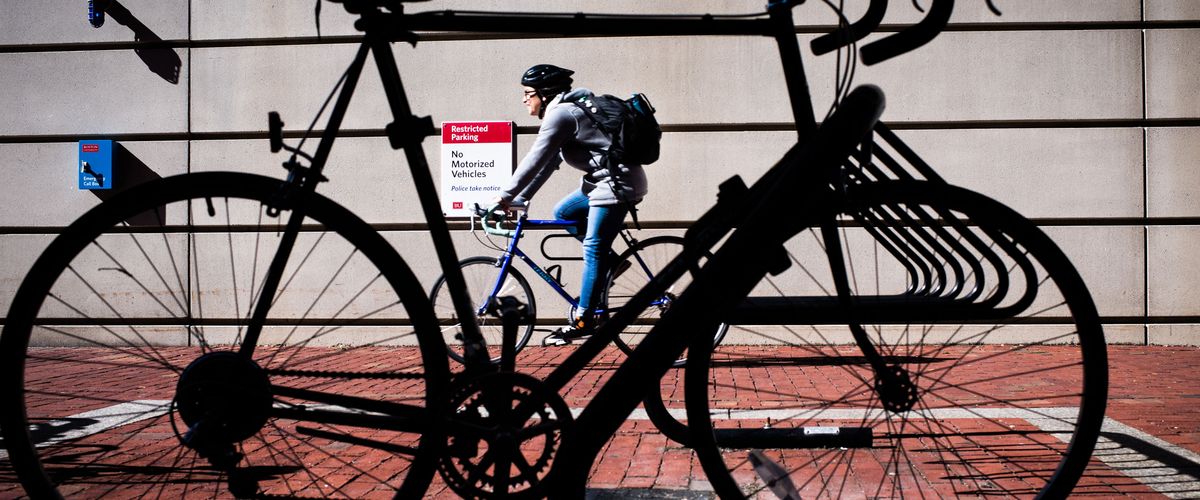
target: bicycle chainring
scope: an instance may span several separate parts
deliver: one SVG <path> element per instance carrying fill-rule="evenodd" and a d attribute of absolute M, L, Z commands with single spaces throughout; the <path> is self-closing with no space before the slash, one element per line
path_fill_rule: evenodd
<path fill-rule="evenodd" d="M 546 388 L 541 381 L 530 376 L 516 373 L 492 373 L 478 376 L 458 385 L 450 402 L 455 413 L 447 425 L 447 452 L 438 460 L 438 470 L 451 489 L 464 498 L 539 498 L 543 496 L 543 480 L 555 455 L 564 430 L 569 426 L 573 418 L 564 400 L 557 393 Z"/>

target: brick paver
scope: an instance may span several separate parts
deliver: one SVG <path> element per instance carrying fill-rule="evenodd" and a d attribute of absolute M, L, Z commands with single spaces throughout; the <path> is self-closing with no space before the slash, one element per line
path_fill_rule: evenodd
<path fill-rule="evenodd" d="M 1113 434 L 1111 442 L 1132 448 L 1174 469 L 1159 474 L 1178 474 L 1179 496 L 1199 496 L 1200 488 L 1187 483 L 1200 482 L 1200 464 L 1189 462 L 1185 454 L 1200 452 L 1200 348 L 1110 346 L 1110 387 L 1107 417 L 1179 448 L 1172 452 L 1141 438 Z M 588 486 L 597 492 L 625 489 L 651 489 L 678 494 L 689 490 L 701 495 L 707 483 L 699 462 L 689 450 L 667 439 L 647 420 L 626 421 L 593 466 Z M 387 477 L 407 467 L 407 461 L 389 453 L 325 441 L 318 447 L 291 429 L 268 427 L 262 438 L 247 446 L 247 455 L 272 451 L 296 458 L 323 478 L 312 483 L 304 493 L 361 497 L 386 496 Z M 713 405 L 734 408 L 787 408 L 797 394 L 815 396 L 834 387 L 843 393 L 857 383 L 851 371 L 822 369 L 819 364 L 784 363 L 752 367 L 724 366 L 715 369 L 716 376 L 729 378 Z M 171 376 L 147 376 L 135 367 L 127 368 L 128 383 L 118 387 L 94 377 L 94 364 L 61 362 L 30 369 L 31 378 L 95 395 L 93 401 L 44 401 L 31 395 L 32 413 L 63 417 L 97 409 L 110 402 L 168 399 L 176 379 Z M 137 456 L 127 463 L 136 464 L 170 459 L 183 465 L 174 431 L 160 418 L 127 425 L 127 432 L 108 432 L 79 441 L 78 453 L 116 445 Z M 1164 497 L 1115 462 L 1096 459 L 1074 493 L 1079 496 L 1157 498 Z M 786 453 L 773 457 L 785 465 L 813 468 L 813 478 L 837 468 L 853 467 L 855 474 L 849 482 L 837 485 L 836 496 L 848 498 L 879 495 L 877 482 L 862 479 L 888 474 L 878 462 L 832 463 L 821 469 L 804 453 Z M 312 369 L 368 369 L 382 371 L 411 366 L 415 354 L 407 348 L 375 348 L 344 353 L 312 364 Z M 582 408 L 624 358 L 619 352 L 610 349 L 577 378 L 563 396 L 569 408 Z M 987 366 L 986 393 L 1019 399 L 1022 394 L 1044 394 L 1056 384 L 1069 383 L 1071 378 L 1050 370 L 1046 377 L 1021 377 L 1011 385 L 994 364 Z M 392 399 L 412 389 L 411 382 L 363 380 L 323 384 L 324 391 Z M 574 347 L 529 348 L 520 355 L 521 370 L 539 378 L 549 373 Z M 1069 357 L 1072 347 L 1045 347 L 1006 358 L 1005 367 L 1016 372 Z M 963 493 L 963 480 L 936 481 L 919 477 L 897 477 L 894 482 L 905 490 L 937 497 Z M 118 363 L 138 358 L 128 353 L 100 353 L 86 349 L 59 349 L 40 352 L 50 358 Z M 147 485 L 123 484 L 65 492 L 79 497 L 112 496 L 134 497 L 148 493 Z M 668 407 L 683 408 L 682 370 L 669 373 L 662 384 Z M 0 498 L 18 497 L 21 493 L 6 459 L 0 462 Z M 998 470 L 996 487 L 1008 492 L 1023 492 L 1021 477 Z M 797 485 L 805 498 L 830 494 L 830 484 L 811 480 Z M 1036 431 L 1034 424 L 1020 418 L 996 418 L 1015 431 Z M 946 463 L 936 466 L 948 476 L 971 476 L 960 464 Z M 428 496 L 450 498 L 455 497 L 437 476 Z M 1063 404 L 1050 398 L 1032 398 L 1021 403 L 1035 409 Z M 395 439 L 385 431 L 362 431 L 357 437 L 382 440 Z M 165 360 L 188 359 L 188 352 L 163 351 Z M 959 419 L 946 424 L 968 429 L 981 423 Z M 278 485 L 271 493 L 294 494 L 289 485 Z M 742 426 L 771 425 L 770 420 L 738 422 Z M 794 359 L 805 353 L 780 351 L 781 358 Z M 181 483 L 174 495 L 192 496 Z M 280 462 L 272 473 L 283 474 L 288 465 Z M 167 476 L 172 479 L 193 480 L 200 476 Z M 964 451 L 981 441 L 959 443 Z M 371 482 L 362 476 L 378 476 Z M 977 471 L 989 467 L 975 464 Z"/>

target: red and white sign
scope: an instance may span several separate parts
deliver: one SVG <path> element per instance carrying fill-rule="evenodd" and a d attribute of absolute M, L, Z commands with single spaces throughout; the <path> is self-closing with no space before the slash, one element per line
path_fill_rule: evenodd
<path fill-rule="evenodd" d="M 486 207 L 510 181 L 516 160 L 515 124 L 511 122 L 483 121 L 479 122 L 444 122 L 442 126 L 442 152 L 441 199 L 444 214 L 449 217 L 469 217 L 475 204 Z"/>

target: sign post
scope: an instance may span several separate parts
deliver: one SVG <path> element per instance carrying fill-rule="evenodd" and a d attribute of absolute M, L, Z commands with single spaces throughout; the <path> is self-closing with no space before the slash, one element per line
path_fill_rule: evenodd
<path fill-rule="evenodd" d="M 441 185 L 440 197 L 446 217 L 469 217 L 474 204 L 486 207 L 509 182 L 516 162 L 516 149 L 515 126 L 513 122 L 484 121 L 480 122 L 444 122 L 442 126 Z"/>

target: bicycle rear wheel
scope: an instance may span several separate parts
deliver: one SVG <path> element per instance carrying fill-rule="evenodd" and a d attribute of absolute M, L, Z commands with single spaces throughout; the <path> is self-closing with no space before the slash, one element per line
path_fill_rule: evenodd
<path fill-rule="evenodd" d="M 613 266 L 603 293 L 603 301 L 611 312 L 620 309 L 643 287 L 659 274 L 663 268 L 681 252 L 685 243 L 684 238 L 677 236 L 658 236 L 641 241 L 621 254 Z M 616 345 L 627 355 L 649 334 L 655 323 L 670 307 L 674 299 L 691 283 L 691 274 L 685 274 L 648 308 L 640 314 L 636 322 L 626 327 L 615 340 Z M 711 329 L 711 334 L 706 334 L 706 338 L 711 338 L 714 345 L 719 344 L 728 330 L 728 325 L 723 323 Z M 674 367 L 682 367 L 687 361 L 687 351 L 674 363 Z M 697 265 L 703 265 L 703 260 Z"/>
<path fill-rule="evenodd" d="M 132 496 L 148 497 L 227 496 L 360 497 L 422 494 L 429 485 L 446 438 L 437 426 L 402 422 L 444 422 L 443 404 L 435 399 L 448 391 L 449 369 L 429 304 L 414 275 L 390 245 L 366 223 L 332 201 L 315 194 L 304 199 L 305 221 L 251 360 L 237 353 L 290 207 L 274 218 L 267 213 L 283 183 L 264 177 L 234 173 L 199 173 L 161 179 L 126 191 L 88 212 L 54 240 L 33 267 L 14 298 L 0 342 L 0 425 L 11 462 L 28 494 L 34 498 Z"/>
<path fill-rule="evenodd" d="M 461 321 L 455 307 L 444 277 L 439 277 L 430 293 L 433 309 L 440 325 L 449 356 L 460 363 L 464 362 L 462 350 Z M 477 311 L 481 305 L 480 301 L 489 299 L 500 270 L 494 257 L 477 256 L 462 260 L 459 265 L 467 287 L 467 292 L 472 301 L 471 305 Z M 530 322 L 518 331 L 514 352 L 520 352 L 529 341 L 535 324 L 536 306 L 532 290 L 526 279 L 518 272 L 510 267 L 505 281 L 494 296 L 512 296 L 526 306 Z M 481 315 L 477 319 L 480 331 L 487 343 L 492 362 L 499 362 L 502 348 L 503 330 L 500 318 Z"/>
<path fill-rule="evenodd" d="M 773 300 L 810 324 L 773 326 L 747 309 L 735 314 L 735 331 L 715 350 L 705 342 L 693 342 L 685 379 L 691 440 L 714 487 L 724 496 L 752 496 L 788 482 L 805 498 L 953 496 L 1066 497 L 1083 474 L 1098 436 L 1106 401 L 1107 365 L 1103 333 L 1091 296 L 1070 261 L 1040 229 L 1000 203 L 966 190 L 930 183 L 882 182 L 852 188 L 850 209 L 839 215 L 839 241 L 825 241 L 817 230 L 803 231 L 786 244 L 794 263 L 791 270 L 760 285 L 760 291 L 775 290 L 785 298 Z M 915 283 L 898 258 L 891 262 L 880 238 L 892 245 L 924 245 L 923 250 L 894 255 L 937 255 L 944 249 L 969 249 L 961 258 L 961 268 L 985 260 L 984 272 L 962 272 L 965 283 Z M 801 259 L 796 255 L 822 256 L 831 243 L 844 251 L 855 310 L 839 313 L 831 284 L 819 278 L 824 270 L 804 265 L 820 259 Z M 879 375 L 850 336 L 855 327 L 865 332 L 887 368 Z M 880 223 L 888 219 L 917 221 L 928 214 L 934 219 L 923 223 Z M 923 275 L 949 281 L 954 271 Z M 955 267 L 938 257 L 922 264 Z M 964 302 L 989 303 L 986 307 L 963 306 Z"/>

